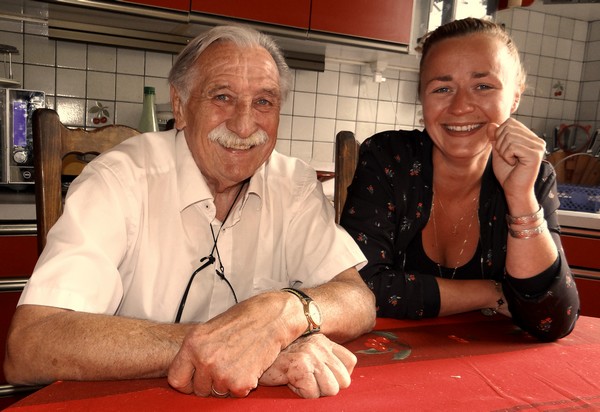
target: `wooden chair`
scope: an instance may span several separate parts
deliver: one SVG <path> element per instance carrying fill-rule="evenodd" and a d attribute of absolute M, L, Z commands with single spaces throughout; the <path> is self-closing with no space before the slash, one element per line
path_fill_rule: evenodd
<path fill-rule="evenodd" d="M 354 133 L 347 131 L 340 131 L 336 136 L 335 159 L 335 175 L 334 198 L 335 218 L 337 223 L 339 223 L 341 215 L 345 202 L 347 194 L 347 189 L 352 181 L 357 164 L 360 144 L 355 138 Z"/>
<path fill-rule="evenodd" d="M 50 109 L 37 109 L 32 117 L 34 160 L 36 210 L 37 218 L 37 236 L 38 250 L 40 254 L 46 243 L 47 233 L 61 215 L 63 206 L 62 187 L 62 179 L 65 158 L 69 155 L 75 155 L 84 156 L 90 154 L 97 155 L 130 137 L 139 134 L 138 130 L 122 125 L 109 125 L 89 131 L 82 129 L 73 129 L 65 127 L 61 122 L 57 113 Z"/>

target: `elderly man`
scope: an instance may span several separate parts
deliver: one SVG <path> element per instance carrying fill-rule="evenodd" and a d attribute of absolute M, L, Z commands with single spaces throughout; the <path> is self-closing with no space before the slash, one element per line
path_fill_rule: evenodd
<path fill-rule="evenodd" d="M 171 95 L 177 130 L 138 135 L 92 161 L 70 188 L 64 213 L 49 234 L 48 243 L 20 300 L 9 333 L 4 375 L 13 383 L 37 384 L 58 380 L 118 379 L 167 376 L 170 384 L 179 391 L 204 396 L 245 396 L 258 385 L 287 385 L 303 398 L 333 395 L 349 384 L 356 357 L 337 343 L 369 331 L 375 322 L 374 298 L 356 271 L 366 260 L 351 238 L 334 223 L 333 209 L 324 196 L 313 170 L 301 161 L 274 152 L 280 109 L 290 84 L 290 72 L 279 50 L 269 38 L 246 27 L 216 27 L 192 41 L 179 56 L 170 73 Z"/>

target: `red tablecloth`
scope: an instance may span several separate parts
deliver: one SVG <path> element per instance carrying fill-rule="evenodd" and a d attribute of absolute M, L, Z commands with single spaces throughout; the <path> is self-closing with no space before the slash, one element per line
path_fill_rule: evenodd
<path fill-rule="evenodd" d="M 540 343 L 522 332 L 507 319 L 499 316 L 490 319 L 475 313 L 464 315 L 415 322 L 378 319 L 377 330 L 345 345 L 358 355 L 359 361 L 353 373 L 351 386 L 333 397 L 310 400 L 300 399 L 286 387 L 260 387 L 244 399 L 199 398 L 178 393 L 169 387 L 165 379 L 100 382 L 57 382 L 20 401 L 7 410 L 11 412 L 46 411 L 138 411 L 235 410 L 269 412 L 308 410 L 313 411 L 458 410 L 467 411 L 600 410 L 600 318 L 582 317 L 571 335 L 554 343 Z"/>

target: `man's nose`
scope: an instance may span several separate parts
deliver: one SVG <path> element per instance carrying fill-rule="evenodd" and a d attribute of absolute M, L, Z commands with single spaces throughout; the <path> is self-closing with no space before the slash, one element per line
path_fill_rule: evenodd
<path fill-rule="evenodd" d="M 248 137 L 258 130 L 258 127 L 250 102 L 238 102 L 235 106 L 232 116 L 228 119 L 227 124 L 228 129 L 237 134 L 239 137 L 244 138 Z"/>

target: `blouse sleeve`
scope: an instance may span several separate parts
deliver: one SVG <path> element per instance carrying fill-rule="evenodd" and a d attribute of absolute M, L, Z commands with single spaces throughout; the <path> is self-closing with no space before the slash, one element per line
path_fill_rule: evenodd
<path fill-rule="evenodd" d="M 405 240 L 409 233 L 415 233 L 411 229 L 421 217 L 418 210 L 414 216 L 400 218 L 397 209 L 407 198 L 408 187 L 402 176 L 397 176 L 404 170 L 411 167 L 399 167 L 398 163 L 406 160 L 396 151 L 397 145 L 388 142 L 397 138 L 392 136 L 388 139 L 374 137 L 365 141 L 361 147 L 358 165 L 352 185 L 348 188 L 348 195 L 341 219 L 341 224 L 355 240 L 367 258 L 368 263 L 359 273 L 376 296 L 377 316 L 384 317 L 417 319 L 438 316 L 440 304 L 439 288 L 434 276 L 416 273 L 406 273 L 403 269 L 403 249 L 398 247 L 398 236 Z"/>
<path fill-rule="evenodd" d="M 507 274 L 504 284 L 504 291 L 514 323 L 542 341 L 551 341 L 565 336 L 571 332 L 579 315 L 580 307 L 577 289 L 561 244 L 557 210 L 559 205 L 555 176 L 550 166 L 544 165 L 536 189 L 552 237 L 556 245 L 559 256 L 552 266 L 545 271 L 529 279 L 516 279 Z"/>

